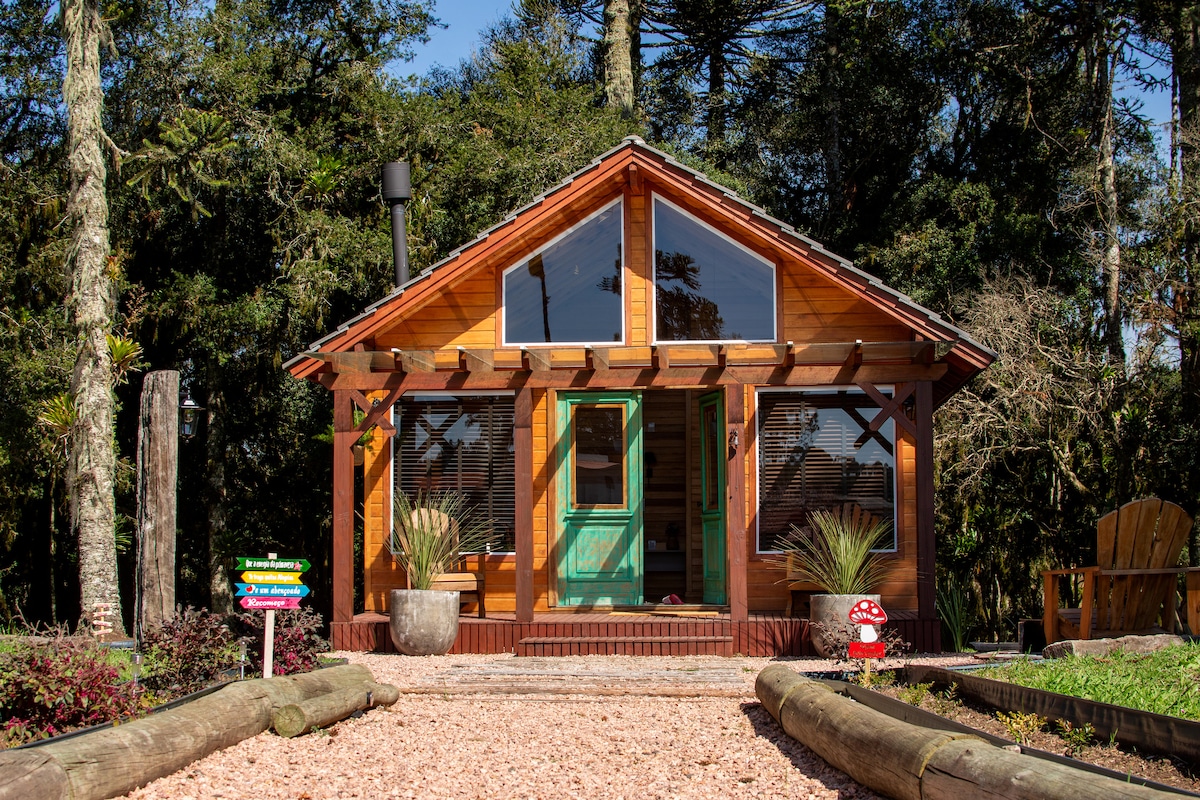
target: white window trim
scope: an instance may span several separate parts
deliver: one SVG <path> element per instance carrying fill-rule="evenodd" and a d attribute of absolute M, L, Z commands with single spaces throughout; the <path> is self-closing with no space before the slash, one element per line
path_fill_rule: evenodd
<path fill-rule="evenodd" d="M 683 208 L 658 194 L 651 194 L 651 222 L 647 256 L 650 266 L 650 273 L 647 314 L 653 344 L 672 345 L 728 343 L 776 343 L 779 339 L 778 303 L 779 295 L 778 265 L 700 219 Z M 666 205 L 771 269 L 772 277 L 772 293 L 771 312 L 773 337 L 764 339 L 665 340 L 659 340 L 657 336 L 657 268 L 655 255 L 657 251 L 654 239 L 657 235 L 657 220 L 655 211 L 657 202 Z"/>
<path fill-rule="evenodd" d="M 843 384 L 780 387 L 755 387 L 754 412 L 755 430 L 753 450 L 755 482 L 755 554 L 760 555 L 779 555 L 782 551 L 775 550 L 761 550 L 761 514 L 757 513 L 761 497 L 761 457 L 759 439 L 757 431 L 760 410 L 759 397 L 764 394 L 796 394 L 808 392 L 829 392 L 852 391 L 867 395 L 859 386 Z M 897 426 L 894 420 L 889 420 L 892 424 L 893 464 L 893 495 L 896 499 L 893 504 L 893 524 L 894 546 L 870 551 L 872 552 L 890 554 L 899 552 L 900 539 L 899 526 L 901 510 L 899 485 L 901 476 L 899 467 Z M 875 387 L 882 392 L 887 392 L 894 396 L 895 386 L 888 384 L 880 384 Z"/>
<path fill-rule="evenodd" d="M 623 346 L 628 338 L 626 328 L 627 287 L 629 281 L 627 255 L 625 221 L 623 210 L 623 197 L 619 197 L 608 204 L 594 212 L 579 222 L 563 231 L 541 247 L 528 253 L 519 260 L 502 271 L 499 303 L 502 320 L 501 342 L 503 347 L 543 348 L 558 347 L 600 347 Z M 610 209 L 619 207 L 621 268 L 620 325 L 621 337 L 620 341 L 584 342 L 517 342 L 509 341 L 508 330 L 509 317 L 505 301 L 508 274 L 523 266 L 534 257 L 545 251 Z"/>

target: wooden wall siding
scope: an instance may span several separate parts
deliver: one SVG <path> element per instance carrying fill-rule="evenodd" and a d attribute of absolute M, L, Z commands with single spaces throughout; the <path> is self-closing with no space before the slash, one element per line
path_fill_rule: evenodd
<path fill-rule="evenodd" d="M 626 194 L 627 224 L 627 245 L 625 254 L 628 288 L 627 344 L 631 346 L 647 346 L 651 340 L 648 328 L 649 314 L 649 304 L 648 278 L 650 274 L 651 256 L 648 250 L 649 232 L 647 221 L 647 199 L 645 194 L 631 193 Z"/>
<path fill-rule="evenodd" d="M 912 338 L 912 331 L 868 303 L 809 267 L 793 259 L 783 259 L 781 273 L 783 316 L 780 340 L 800 343 L 823 342 L 886 341 L 905 341 Z"/>
<path fill-rule="evenodd" d="M 479 270 L 470 274 L 432 299 L 417 312 L 400 320 L 375 337 L 375 349 L 387 350 L 393 347 L 403 349 L 432 349 L 457 346 L 484 348 L 496 348 L 500 337 L 497 318 L 498 300 L 496 275 L 486 270 Z"/>

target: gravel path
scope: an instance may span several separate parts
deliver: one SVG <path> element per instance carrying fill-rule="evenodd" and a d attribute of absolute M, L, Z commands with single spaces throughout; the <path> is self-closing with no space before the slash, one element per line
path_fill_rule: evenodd
<path fill-rule="evenodd" d="M 135 798 L 285 798 L 295 800 L 326 798 L 781 798 L 877 798 L 784 734 L 754 697 L 754 679 L 770 659 L 693 657 L 583 657 L 518 659 L 510 655 L 465 655 L 425 658 L 359 653 L 336 653 L 371 669 L 377 681 L 395 684 L 403 690 L 400 701 L 389 709 L 376 709 L 322 731 L 288 740 L 267 732 L 210 756 L 128 795 Z M 826 661 L 794 660 L 798 670 L 827 670 Z"/>

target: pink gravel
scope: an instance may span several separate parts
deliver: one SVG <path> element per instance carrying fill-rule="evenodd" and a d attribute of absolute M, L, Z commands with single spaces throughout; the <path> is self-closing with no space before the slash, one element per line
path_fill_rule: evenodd
<path fill-rule="evenodd" d="M 584 657 L 521 659 L 508 655 L 464 655 L 424 658 L 358 653 L 337 653 L 372 670 L 376 680 L 402 688 L 400 702 L 305 736 L 286 740 L 266 731 L 127 795 L 134 798 L 248 798 L 302 800 L 325 798 L 720 798 L 878 798 L 783 733 L 754 697 L 754 679 L 771 659 L 694 657 Z M 789 660 L 800 671 L 828 670 L 829 661 Z M 923 663 L 961 663 L 965 658 L 930 658 Z"/>

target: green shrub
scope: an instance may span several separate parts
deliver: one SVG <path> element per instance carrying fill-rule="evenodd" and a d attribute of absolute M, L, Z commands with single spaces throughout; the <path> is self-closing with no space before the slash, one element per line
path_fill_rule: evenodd
<path fill-rule="evenodd" d="M 309 671 L 319 667 L 319 654 L 329 650 L 329 643 L 318 633 L 324 624 L 321 615 L 309 608 L 276 612 L 272 671 L 274 675 L 283 675 Z M 260 674 L 262 669 L 265 616 L 265 612 L 255 611 L 238 615 L 239 625 L 243 640 L 247 642 L 248 668 Z"/>
<path fill-rule="evenodd" d="M 153 704 L 144 688 L 132 680 L 128 654 L 105 647 L 86 637 L 69 637 L 59 632 L 47 637 L 13 637 L 0 655 L 0 726 L 6 747 L 142 713 Z"/>
<path fill-rule="evenodd" d="M 226 672 L 237 667 L 239 663 L 239 645 L 224 619 L 206 610 L 187 608 L 164 622 L 161 627 L 153 629 L 143 640 L 143 654 L 142 681 L 148 688 L 174 696 L 180 696 L 203 689 L 224 679 Z"/>

